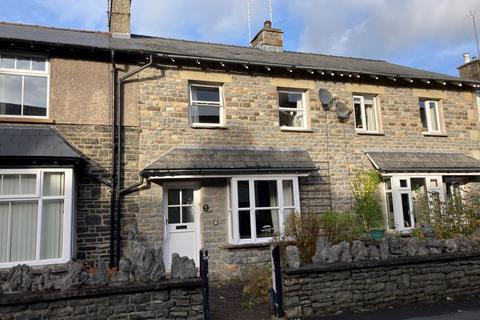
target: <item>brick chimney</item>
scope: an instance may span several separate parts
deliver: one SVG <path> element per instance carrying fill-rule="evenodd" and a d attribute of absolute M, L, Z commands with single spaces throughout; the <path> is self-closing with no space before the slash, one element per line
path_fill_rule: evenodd
<path fill-rule="evenodd" d="M 259 31 L 251 41 L 251 47 L 261 49 L 266 51 L 283 52 L 283 32 L 279 29 L 272 28 L 272 23 L 268 19 L 264 24 L 263 28 Z"/>
<path fill-rule="evenodd" d="M 109 31 L 113 37 L 130 38 L 130 26 L 131 4 L 131 0 L 110 0 L 109 17 Z"/>
<path fill-rule="evenodd" d="M 458 68 L 460 76 L 460 77 L 468 79 L 476 80 L 480 80 L 480 61 L 479 59 L 474 57 L 475 58 L 470 59 L 470 55 L 466 52 L 464 55 L 464 63 L 460 66 Z"/>

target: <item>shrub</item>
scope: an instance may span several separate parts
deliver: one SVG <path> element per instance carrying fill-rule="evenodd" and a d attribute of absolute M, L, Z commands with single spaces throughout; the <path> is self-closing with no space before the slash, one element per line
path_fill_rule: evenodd
<path fill-rule="evenodd" d="M 342 241 L 346 241 L 350 242 L 354 240 L 359 238 L 364 231 L 361 222 L 359 218 L 356 214 L 350 213 L 344 213 L 340 212 L 330 211 L 320 215 L 320 222 L 322 230 L 326 235 L 328 240 L 332 243 L 338 243 Z"/>
<path fill-rule="evenodd" d="M 384 229 L 385 227 L 385 221 L 378 196 L 378 186 L 381 181 L 381 175 L 375 170 L 370 170 L 360 169 L 355 172 L 354 177 L 351 182 L 356 202 L 355 208 L 356 212 L 362 220 L 365 230 Z"/>
<path fill-rule="evenodd" d="M 270 268 L 263 266 L 258 266 L 254 265 L 249 268 L 246 273 L 245 280 L 243 285 L 242 300 L 242 306 L 247 309 L 254 307 L 256 303 L 268 302 L 269 298 L 269 290 L 272 286 L 272 272 Z"/>
<path fill-rule="evenodd" d="M 315 253 L 316 249 L 316 244 L 319 233 L 321 229 L 320 215 L 309 213 L 304 214 L 292 214 L 287 217 L 285 224 L 285 234 L 282 240 L 290 241 L 294 241 L 299 250 L 300 259 L 303 264 L 311 264 L 311 259 Z"/>
<path fill-rule="evenodd" d="M 431 193 L 427 196 L 421 196 L 414 198 L 415 215 L 417 220 L 417 224 L 425 223 L 431 226 L 434 230 L 437 238 L 442 239 L 447 239 L 452 238 L 458 234 L 469 235 L 480 226 L 480 208 L 479 195 L 466 193 L 462 199 L 457 196 L 449 196 L 443 202 L 437 193 Z"/>

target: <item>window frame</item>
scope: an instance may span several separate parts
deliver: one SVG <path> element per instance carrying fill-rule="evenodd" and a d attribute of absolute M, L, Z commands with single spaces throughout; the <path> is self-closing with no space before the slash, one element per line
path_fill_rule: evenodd
<path fill-rule="evenodd" d="M 22 76 L 22 97 L 21 110 L 22 114 L 18 115 L 0 114 L 0 118 L 23 118 L 44 119 L 48 119 L 50 116 L 50 61 L 48 56 L 39 54 L 30 54 L 13 52 L 5 51 L 0 51 L 0 57 L 4 55 L 10 55 L 16 58 L 22 57 L 23 58 L 30 58 L 30 64 L 32 63 L 32 59 L 41 59 L 45 61 L 45 71 L 27 70 L 7 68 L 0 68 L 0 74 Z M 46 116 L 25 115 L 23 114 L 24 102 L 24 89 L 25 76 L 36 77 L 42 77 L 47 79 L 46 106 Z M 15 59 L 15 65 L 17 62 Z"/>
<path fill-rule="evenodd" d="M 191 127 L 205 128 L 214 127 L 225 127 L 225 116 L 223 84 L 217 83 L 209 83 L 193 82 L 189 82 L 189 122 Z M 193 108 L 194 104 L 201 106 L 219 107 L 219 123 L 202 123 L 193 121 Z M 207 101 L 194 100 L 192 87 L 197 87 L 218 88 L 219 92 L 219 100 L 218 104 Z"/>
<path fill-rule="evenodd" d="M 354 123 L 355 129 L 357 133 L 367 133 L 377 134 L 381 132 L 380 125 L 380 112 L 378 106 L 378 95 L 372 94 L 355 94 L 352 96 L 354 115 Z M 366 119 L 365 97 L 371 97 L 373 100 L 373 108 L 375 119 L 376 126 L 376 130 L 371 130 L 367 129 Z M 362 128 L 357 128 L 357 123 L 355 109 L 355 100 L 356 98 L 360 99 L 360 108 L 361 114 Z"/>
<path fill-rule="evenodd" d="M 19 264 L 25 264 L 31 266 L 39 266 L 53 264 L 60 264 L 70 262 L 72 255 L 72 251 L 74 223 L 73 219 L 74 213 L 74 180 L 73 169 L 65 168 L 44 168 L 40 169 L 0 169 L 0 175 L 7 174 L 17 174 L 21 175 L 28 174 L 36 174 L 36 193 L 31 195 L 0 196 L 0 202 L 25 201 L 38 201 L 37 215 L 35 256 L 35 260 L 6 262 L 0 262 L 0 269 L 13 267 Z M 41 229 L 43 202 L 45 200 L 64 200 L 63 216 L 62 255 L 60 258 L 48 259 L 40 259 L 41 249 Z M 64 173 L 64 196 L 43 196 L 44 180 L 44 173 Z"/>
<path fill-rule="evenodd" d="M 230 190 L 228 204 L 230 205 L 228 222 L 232 224 L 229 227 L 229 242 L 234 245 L 251 244 L 263 244 L 271 242 L 274 237 L 265 237 L 259 238 L 256 233 L 256 220 L 255 212 L 260 209 L 267 210 L 278 210 L 278 221 L 280 234 L 284 233 L 285 214 L 286 210 L 294 210 L 294 214 L 300 213 L 300 200 L 298 176 L 294 175 L 271 176 L 267 175 L 263 176 L 240 176 L 232 177 L 230 181 L 228 190 Z M 277 206 L 271 207 L 256 207 L 255 200 L 255 192 L 254 185 L 255 181 L 276 181 L 277 189 Z M 249 211 L 250 217 L 251 238 L 247 239 L 240 239 L 239 220 L 239 211 Z M 249 207 L 238 208 L 238 181 L 248 181 L 249 185 Z M 294 206 L 287 206 L 284 204 L 283 191 L 283 181 L 287 180 L 292 181 Z"/>
<path fill-rule="evenodd" d="M 425 117 L 427 122 L 427 126 L 426 131 L 422 124 L 423 133 L 426 134 L 442 134 L 443 130 L 443 127 L 441 119 L 440 106 L 439 100 L 429 99 L 420 99 L 419 101 L 419 113 L 421 108 L 420 103 L 422 102 L 424 103 Z M 435 105 L 435 111 L 437 126 L 438 130 L 432 130 L 432 121 L 431 116 L 429 111 L 430 107 L 430 103 L 434 103 Z M 420 114 L 420 121 L 421 119 L 421 112 Z"/>
<path fill-rule="evenodd" d="M 307 90 L 302 89 L 288 88 L 277 88 L 277 105 L 279 114 L 278 115 L 278 123 L 281 130 L 290 131 L 302 131 L 309 130 L 309 126 L 308 119 L 309 121 L 308 113 L 307 94 L 306 96 Z M 292 111 L 299 112 L 299 111 L 303 112 L 303 125 L 304 126 L 300 127 L 281 125 L 280 120 L 280 111 Z M 285 93 L 289 94 L 290 93 L 301 94 L 302 98 L 301 102 L 302 109 L 294 108 L 280 107 L 280 100 L 279 93 Z"/>

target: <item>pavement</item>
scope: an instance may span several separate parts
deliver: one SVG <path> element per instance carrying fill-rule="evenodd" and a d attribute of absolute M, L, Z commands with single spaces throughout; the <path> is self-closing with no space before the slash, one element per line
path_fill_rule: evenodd
<path fill-rule="evenodd" d="M 346 312 L 336 316 L 318 317 L 309 317 L 304 319 L 315 320 L 480 320 L 480 296 L 467 296 L 444 302 L 427 305 L 419 305 L 405 306 L 372 312 L 360 313 L 356 314 L 354 313 Z"/>

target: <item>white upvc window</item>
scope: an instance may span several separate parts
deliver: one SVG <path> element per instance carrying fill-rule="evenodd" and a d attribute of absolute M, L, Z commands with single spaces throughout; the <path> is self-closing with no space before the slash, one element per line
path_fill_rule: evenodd
<path fill-rule="evenodd" d="M 307 110 L 306 95 L 305 91 L 301 90 L 288 89 L 279 89 L 278 92 L 279 123 L 281 128 L 290 129 L 298 129 L 303 130 L 308 129 L 307 114 Z"/>
<path fill-rule="evenodd" d="M 442 129 L 441 125 L 439 105 L 438 101 L 434 100 L 420 100 L 419 103 L 421 121 L 424 132 L 428 133 L 432 133 L 436 134 L 441 133 Z"/>
<path fill-rule="evenodd" d="M 355 118 L 355 127 L 357 132 L 372 133 L 378 133 L 380 125 L 379 124 L 379 113 L 375 96 L 371 95 L 354 95 L 353 98 Z"/>
<path fill-rule="evenodd" d="M 444 193 L 442 176 L 434 175 L 420 175 L 418 174 L 409 176 L 399 175 L 384 178 L 385 206 L 387 219 L 389 230 L 408 231 L 416 227 L 416 219 L 415 212 L 416 208 L 420 209 L 426 203 L 431 203 L 434 199 L 444 201 Z"/>
<path fill-rule="evenodd" d="M 229 219 L 232 225 L 231 230 L 231 243 L 235 244 L 258 243 L 263 243 L 271 241 L 273 236 L 283 234 L 285 220 L 288 215 L 300 212 L 300 203 L 299 196 L 298 177 L 294 176 L 286 177 L 264 176 L 260 177 L 236 177 L 231 179 L 230 189 L 231 193 L 231 216 Z"/>
<path fill-rule="evenodd" d="M 0 268 L 8 268 L 19 264 L 36 265 L 42 265 L 69 262 L 71 255 L 73 195 L 73 169 L 0 169 Z"/>
<path fill-rule="evenodd" d="M 190 83 L 189 87 L 190 89 L 190 122 L 192 126 L 204 127 L 217 126 L 224 126 L 224 120 L 223 91 L 221 85 Z"/>
<path fill-rule="evenodd" d="M 0 53 L 0 116 L 5 117 L 22 117 L 45 118 L 49 116 L 48 106 L 49 84 L 49 64 L 47 58 L 40 56 Z"/>

